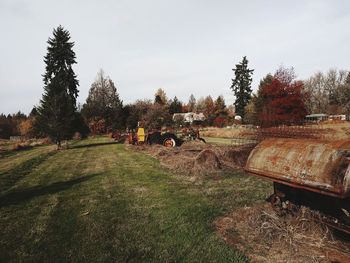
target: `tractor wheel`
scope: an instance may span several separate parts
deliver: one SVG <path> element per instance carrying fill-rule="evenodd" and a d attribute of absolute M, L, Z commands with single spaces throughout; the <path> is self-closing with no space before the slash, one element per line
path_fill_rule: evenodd
<path fill-rule="evenodd" d="M 171 133 L 166 133 L 162 135 L 162 145 L 166 147 L 173 147 L 178 146 L 180 145 L 179 140 L 176 136 L 175 134 Z"/>
<path fill-rule="evenodd" d="M 163 140 L 162 136 L 160 132 L 152 132 L 154 133 L 150 133 L 147 137 L 147 140 L 148 144 L 162 144 Z"/>
<path fill-rule="evenodd" d="M 165 138 L 163 142 L 163 146 L 171 148 L 171 147 L 175 147 L 176 145 L 176 143 L 174 139 L 170 137 L 169 138 Z"/>

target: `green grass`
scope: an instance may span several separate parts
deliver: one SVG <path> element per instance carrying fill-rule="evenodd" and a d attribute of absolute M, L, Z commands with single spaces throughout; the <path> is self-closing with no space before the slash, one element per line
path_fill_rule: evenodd
<path fill-rule="evenodd" d="M 0 262 L 126 262 L 176 262 L 247 262 L 246 257 L 239 252 L 227 246 L 221 238 L 216 235 L 213 223 L 215 218 L 240 207 L 262 201 L 270 191 L 270 185 L 251 177 L 246 177 L 239 172 L 223 175 L 221 179 L 208 179 L 192 182 L 173 174 L 161 167 L 158 161 L 144 154 L 128 149 L 123 145 L 111 143 L 106 137 L 81 141 L 67 150 L 56 152 L 52 146 L 39 147 L 0 158 Z"/>

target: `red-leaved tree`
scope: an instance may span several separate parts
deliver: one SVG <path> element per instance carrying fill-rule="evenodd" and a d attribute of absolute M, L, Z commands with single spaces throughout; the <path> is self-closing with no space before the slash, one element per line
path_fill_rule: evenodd
<path fill-rule="evenodd" d="M 290 125 L 298 124 L 302 123 L 307 113 L 303 100 L 303 95 L 302 91 L 303 83 L 300 81 L 292 81 L 290 80 L 286 81 L 275 76 L 272 81 L 263 87 L 261 93 L 264 102 L 262 106 L 262 110 L 259 114 L 259 119 L 262 126 L 274 126 L 283 124 Z"/>

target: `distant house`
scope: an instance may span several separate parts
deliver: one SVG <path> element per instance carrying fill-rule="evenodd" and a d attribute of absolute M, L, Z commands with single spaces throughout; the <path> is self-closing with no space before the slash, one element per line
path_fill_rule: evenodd
<path fill-rule="evenodd" d="M 329 118 L 331 120 L 337 120 L 346 121 L 346 115 L 330 115 Z"/>
<path fill-rule="evenodd" d="M 205 121 L 205 115 L 202 113 L 198 113 L 189 112 L 185 113 L 177 113 L 173 114 L 173 121 L 175 121 L 179 119 L 180 118 L 182 118 L 185 123 L 190 123 L 191 125 L 194 121 L 198 122 L 201 121 Z"/>
<path fill-rule="evenodd" d="M 321 113 L 317 114 L 314 114 L 306 115 L 305 120 L 309 122 L 319 122 L 321 121 L 328 120 L 329 116 L 329 115 Z"/>

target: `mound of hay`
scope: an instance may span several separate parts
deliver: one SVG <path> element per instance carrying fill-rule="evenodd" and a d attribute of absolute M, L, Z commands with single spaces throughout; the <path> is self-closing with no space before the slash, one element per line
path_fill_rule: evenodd
<path fill-rule="evenodd" d="M 210 145 L 204 143 L 200 141 L 189 141 L 191 142 L 186 142 L 181 145 L 181 150 L 190 151 L 200 151 L 205 149 L 210 148 Z"/>
<path fill-rule="evenodd" d="M 250 145 L 237 146 L 231 147 L 233 146 L 226 146 L 222 147 L 218 146 L 214 149 L 226 165 L 230 167 L 235 168 L 240 167 L 240 168 L 244 167 L 248 158 L 250 153 L 255 146 L 255 144 L 248 144 Z"/>
<path fill-rule="evenodd" d="M 323 224 L 314 219 L 320 217 L 319 213 L 302 206 L 294 216 L 290 215 L 286 217 L 278 217 L 269 204 L 264 204 L 253 207 L 240 209 L 227 216 L 219 218 L 214 223 L 219 234 L 230 245 L 244 252 L 254 262 L 349 262 L 350 256 L 350 243 L 335 239 L 331 231 Z"/>
<path fill-rule="evenodd" d="M 135 149 L 145 151 L 152 156 L 160 160 L 161 164 L 174 171 L 185 175 L 203 176 L 201 175 L 216 174 L 222 170 L 235 169 L 240 169 L 244 166 L 249 154 L 253 147 L 252 145 L 242 146 L 223 146 L 207 144 L 200 142 L 195 141 L 184 143 L 181 147 L 169 148 L 159 145 L 154 145 L 132 146 Z"/>
<path fill-rule="evenodd" d="M 196 157 L 194 161 L 195 161 L 195 166 L 199 167 L 201 169 L 221 169 L 222 167 L 222 165 L 219 159 L 219 158 L 213 150 L 209 149 L 202 150 Z"/>

